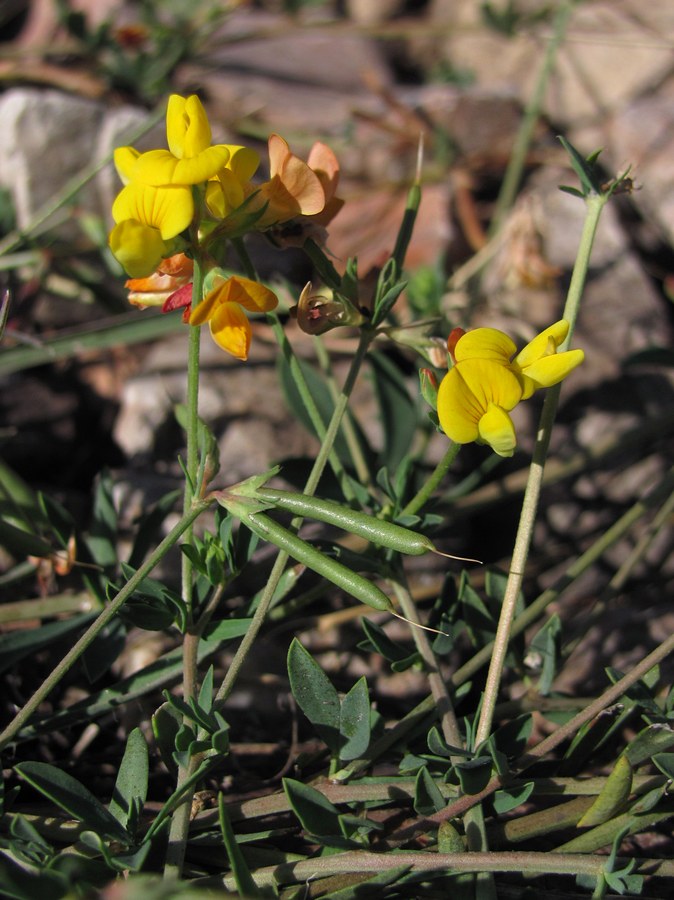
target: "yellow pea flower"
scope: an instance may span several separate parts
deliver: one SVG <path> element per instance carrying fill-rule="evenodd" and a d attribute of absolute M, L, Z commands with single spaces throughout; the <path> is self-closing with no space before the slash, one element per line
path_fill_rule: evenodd
<path fill-rule="evenodd" d="M 133 160 L 134 148 L 119 148 L 115 155 L 115 162 L 123 180 L 136 181 L 151 185 L 192 185 L 206 182 L 228 163 L 230 152 L 225 144 L 211 145 L 212 134 L 206 113 L 198 97 L 194 94 L 186 98 L 173 93 L 169 98 L 166 117 L 166 127 L 169 150 L 158 149 L 139 154 Z"/>
<path fill-rule="evenodd" d="M 523 389 L 523 399 L 528 399 L 538 388 L 549 387 L 558 383 L 584 360 L 584 352 L 579 349 L 569 350 L 558 353 L 557 349 L 567 336 L 570 327 L 565 320 L 560 320 L 541 333 L 525 346 L 512 361 L 511 366 L 521 378 Z"/>
<path fill-rule="evenodd" d="M 148 276 L 157 269 L 162 259 L 175 251 L 175 238 L 190 225 L 194 214 L 194 204 L 191 187 L 178 185 L 158 187 L 132 182 L 123 188 L 113 203 L 112 214 L 116 224 L 109 237 L 109 244 L 113 253 L 131 277 L 138 278 Z"/>
<path fill-rule="evenodd" d="M 479 328 L 456 336 L 456 331 L 450 335 L 449 348 L 455 363 L 443 380 L 438 391 L 437 413 L 444 432 L 457 443 L 477 441 L 488 444 L 501 456 L 511 456 L 517 443 L 509 413 L 520 400 L 529 398 L 535 390 L 556 384 L 569 374 L 584 358 L 583 350 L 556 351 L 568 334 L 568 322 L 561 320 L 545 330 L 516 354 L 516 346 L 509 336 L 494 328 Z"/>
<path fill-rule="evenodd" d="M 447 436 L 456 443 L 463 444 L 475 441 L 487 444 L 500 456 L 512 456 L 516 445 L 516 438 L 514 426 L 508 413 L 515 407 L 522 397 L 522 388 L 515 373 L 494 359 L 471 358 L 457 363 L 444 377 L 438 389 L 437 411 L 441 427 Z"/>
<path fill-rule="evenodd" d="M 240 360 L 247 360 L 252 334 L 250 323 L 244 311 L 257 312 L 269 312 L 279 304 L 276 295 L 262 284 L 240 276 L 231 276 L 225 280 L 219 279 L 200 304 L 191 312 L 189 320 L 191 325 L 200 325 L 208 321 L 212 337 L 217 345 Z"/>

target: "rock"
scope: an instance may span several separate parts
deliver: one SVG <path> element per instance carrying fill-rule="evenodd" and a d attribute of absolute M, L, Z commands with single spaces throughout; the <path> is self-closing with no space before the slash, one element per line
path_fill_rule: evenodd
<path fill-rule="evenodd" d="M 0 146 L 0 186 L 10 192 L 13 201 L 18 228 L 29 231 L 33 219 L 81 178 L 85 178 L 97 164 L 110 157 L 115 147 L 132 142 L 141 150 L 165 145 L 163 121 L 150 126 L 140 138 L 135 138 L 151 120 L 148 113 L 131 106 L 107 108 L 104 104 L 58 91 L 23 88 L 13 88 L 0 97 L 0 117 L 3 123 L 3 140 Z M 94 182 L 87 182 L 67 204 L 76 206 L 78 216 L 83 212 L 102 217 L 108 226 L 111 222 L 110 208 L 115 195 L 122 185 L 111 163 L 99 172 Z M 64 240 L 82 237 L 74 216 L 67 217 L 67 206 L 64 218 L 64 209 L 56 210 L 40 228 L 52 228 L 52 234 Z"/>

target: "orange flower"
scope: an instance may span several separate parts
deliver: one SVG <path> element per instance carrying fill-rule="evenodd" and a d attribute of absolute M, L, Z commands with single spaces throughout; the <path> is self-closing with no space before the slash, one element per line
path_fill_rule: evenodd
<path fill-rule="evenodd" d="M 190 324 L 196 326 L 208 321 L 212 337 L 217 345 L 240 360 L 247 360 L 252 336 L 250 323 L 244 311 L 257 312 L 268 312 L 275 308 L 278 302 L 276 295 L 262 284 L 240 276 L 231 276 L 225 280 L 218 278 L 213 288 L 196 308 L 192 310 L 189 320 Z"/>
<path fill-rule="evenodd" d="M 321 212 L 325 208 L 326 199 L 321 179 L 308 165 L 292 153 L 286 141 L 277 134 L 272 134 L 269 139 L 270 179 L 259 187 L 251 205 L 251 209 L 267 204 L 265 211 L 256 223 L 256 229 L 262 229 L 286 221 L 300 215 L 314 215 Z"/>

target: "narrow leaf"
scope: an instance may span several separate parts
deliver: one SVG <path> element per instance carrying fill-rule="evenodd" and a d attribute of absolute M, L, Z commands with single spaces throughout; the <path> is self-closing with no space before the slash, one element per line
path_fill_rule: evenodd
<path fill-rule="evenodd" d="M 341 701 L 340 734 L 343 742 L 339 751 L 340 760 L 349 761 L 362 757 L 367 749 L 370 742 L 371 731 L 370 724 L 370 700 L 367 684 L 365 677 L 361 677 Z"/>
<path fill-rule="evenodd" d="M 116 818 L 103 806 L 93 794 L 78 781 L 70 775 L 53 766 L 37 761 L 27 761 L 17 765 L 14 770 L 38 791 L 74 818 L 83 823 L 87 829 L 92 830 L 105 837 L 116 840 L 124 844 L 128 842 L 127 834 Z"/>
<path fill-rule="evenodd" d="M 341 714 L 339 697 L 336 690 L 324 672 L 296 638 L 291 643 L 288 654 L 288 670 L 291 689 L 297 703 L 309 720 L 315 727 L 332 752 L 337 755 L 340 749 L 340 722 Z"/>
<path fill-rule="evenodd" d="M 325 796 L 315 789 L 298 781 L 288 778 L 283 778 L 283 787 L 291 807 L 305 830 L 310 834 L 320 836 L 332 835 L 341 836 L 341 830 L 339 824 L 339 814 L 337 809 Z"/>
<path fill-rule="evenodd" d="M 124 755 L 121 763 L 109 807 L 109 811 L 133 837 L 147 795 L 149 769 L 148 748 L 141 730 L 135 727 L 128 736 Z"/>

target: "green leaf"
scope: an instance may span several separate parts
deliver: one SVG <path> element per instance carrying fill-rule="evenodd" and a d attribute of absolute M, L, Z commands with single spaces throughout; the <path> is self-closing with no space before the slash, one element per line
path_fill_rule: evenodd
<path fill-rule="evenodd" d="M 415 781 L 414 808 L 418 815 L 423 816 L 429 816 L 445 808 L 446 802 L 426 766 L 422 766 L 418 771 Z"/>
<path fill-rule="evenodd" d="M 113 496 L 113 481 L 109 472 L 105 469 L 100 476 L 95 490 L 92 514 L 92 521 L 86 542 L 94 562 L 111 575 L 117 566 L 118 557 L 116 540 L 117 536 L 117 512 L 115 508 Z"/>
<path fill-rule="evenodd" d="M 411 398 L 404 379 L 398 367 L 387 357 L 380 353 L 371 353 L 369 357 L 373 384 L 379 408 L 379 413 L 384 435 L 381 456 L 383 462 L 390 471 L 395 471 L 411 448 L 416 432 L 418 418 L 416 405 Z"/>
<path fill-rule="evenodd" d="M 293 779 L 283 778 L 282 782 L 289 804 L 305 830 L 310 834 L 317 836 L 341 836 L 342 832 L 339 823 L 339 813 L 337 809 L 322 793 L 311 787 Z"/>
<path fill-rule="evenodd" d="M 304 426 L 310 434 L 316 436 L 316 432 L 296 384 L 287 359 L 284 354 L 279 354 L 278 361 L 279 376 L 281 384 L 288 407 Z M 318 369 L 299 359 L 298 363 L 321 419 L 325 423 L 329 422 L 334 410 L 334 403 L 328 386 L 324 376 Z M 347 444 L 340 432 L 335 442 L 335 450 L 340 459 L 345 460 L 350 459 L 350 454 Z"/>
<path fill-rule="evenodd" d="M 369 746 L 371 733 L 370 720 L 370 701 L 367 683 L 364 675 L 354 685 L 341 701 L 340 728 L 340 733 L 342 741 L 339 751 L 340 759 L 346 761 L 354 760 L 363 756 Z"/>
<path fill-rule="evenodd" d="M 135 727 L 128 736 L 124 755 L 119 769 L 109 808 L 110 812 L 132 837 L 134 837 L 147 795 L 149 772 L 148 748 L 141 730 Z"/>
<path fill-rule="evenodd" d="M 78 821 L 82 822 L 88 830 L 92 830 L 104 837 L 115 840 L 125 845 L 129 842 L 126 832 L 115 817 L 105 808 L 91 792 L 72 776 L 53 766 L 38 761 L 28 761 L 15 765 L 15 771 L 33 787 Z"/>
<path fill-rule="evenodd" d="M 632 766 L 636 767 L 643 763 L 651 760 L 655 755 L 669 750 L 674 744 L 674 729 L 667 725 L 661 724 L 655 724 L 649 726 L 638 734 L 625 750 L 625 755 Z"/>
<path fill-rule="evenodd" d="M 165 702 L 158 707 L 153 715 L 151 721 L 154 738 L 162 761 L 172 775 L 177 776 L 178 768 L 173 755 L 176 744 L 176 739 L 182 724 L 182 717 L 171 703 Z"/>
<path fill-rule="evenodd" d="M 653 764 L 670 780 L 674 781 L 674 753 L 659 753 L 652 757 Z"/>
<path fill-rule="evenodd" d="M 4 547 L 15 559 L 20 560 L 28 556 L 47 558 L 51 555 L 53 549 L 49 543 L 42 538 L 22 528 L 17 527 L 4 519 L 0 519 L 0 546 Z"/>
<path fill-rule="evenodd" d="M 341 709 L 338 693 L 324 672 L 295 637 L 288 651 L 288 670 L 291 690 L 298 705 L 316 729 L 334 755 L 339 753 L 341 741 L 340 732 Z"/>
<path fill-rule="evenodd" d="M 533 729 L 533 716 L 527 713 L 519 716 L 497 729 L 489 739 L 498 750 L 510 757 L 515 758 L 524 752 Z"/>
<path fill-rule="evenodd" d="M 500 815 L 507 813 L 515 809 L 528 800 L 534 790 L 535 786 L 534 782 L 529 782 L 521 786 L 499 790 L 494 793 L 492 802 L 496 813 Z"/>
<path fill-rule="evenodd" d="M 460 786 L 463 792 L 469 795 L 476 794 L 485 788 L 491 777 L 492 758 L 481 757 L 456 764 L 454 768 L 458 778 Z"/>
<path fill-rule="evenodd" d="M 595 166 L 600 151 L 596 151 L 586 159 L 577 151 L 575 147 L 562 136 L 558 136 L 558 139 L 569 155 L 572 167 L 580 180 L 584 197 L 594 194 L 598 195 L 602 193 L 601 184 L 597 177 Z"/>
<path fill-rule="evenodd" d="M 377 652 L 392 664 L 393 671 L 398 672 L 404 671 L 420 659 L 418 652 L 407 648 L 391 640 L 381 627 L 364 616 L 361 620 L 361 626 L 367 637 L 366 641 L 359 643 L 359 649 Z"/>
<path fill-rule="evenodd" d="M 73 632 L 83 628 L 96 618 L 96 614 L 83 614 L 67 620 L 52 622 L 34 629 L 10 632 L 0 635 L 0 673 L 12 668 L 19 661 L 45 647 L 53 644 Z"/>
<path fill-rule="evenodd" d="M 251 874 L 250 870 L 237 841 L 225 806 L 222 791 L 218 795 L 218 806 L 220 830 L 232 873 L 234 877 L 238 892 L 240 897 L 254 898 L 264 896 L 259 890 Z"/>

